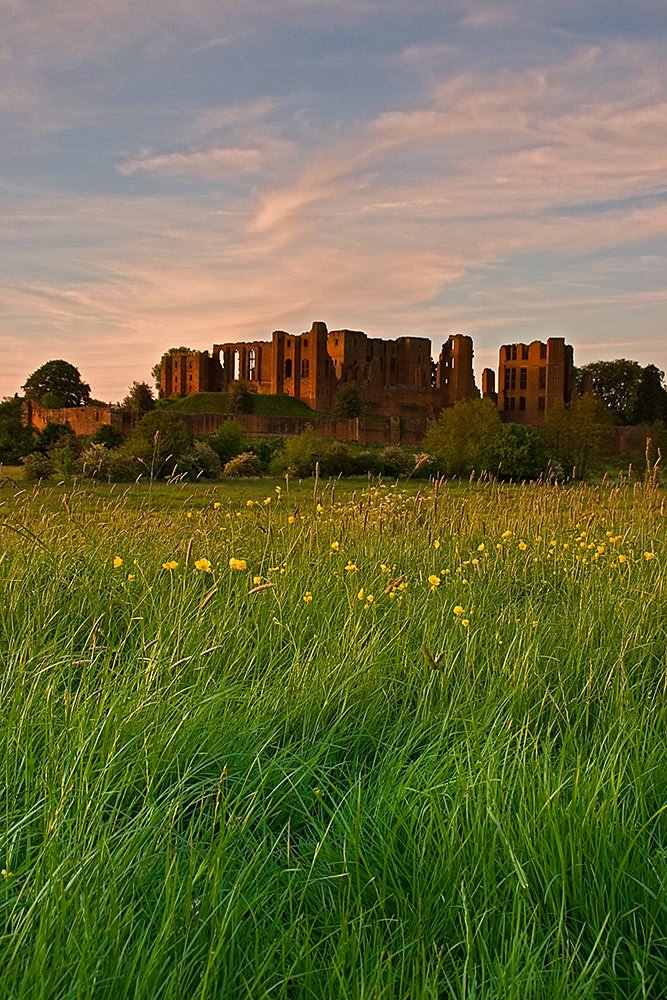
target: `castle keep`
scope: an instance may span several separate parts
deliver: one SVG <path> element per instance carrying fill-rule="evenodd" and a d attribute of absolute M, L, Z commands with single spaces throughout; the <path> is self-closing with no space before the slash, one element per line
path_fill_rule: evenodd
<path fill-rule="evenodd" d="M 318 411 L 331 410 L 338 386 L 353 383 L 358 386 L 365 411 L 386 416 L 435 415 L 444 407 L 460 401 L 479 397 L 472 366 L 473 350 L 471 337 L 458 334 L 447 339 L 436 364 L 432 361 L 430 339 L 405 336 L 392 341 L 370 338 L 361 331 L 346 330 L 328 331 L 325 323 L 315 322 L 310 331 L 297 335 L 275 330 L 270 341 L 239 342 L 213 345 L 212 353 L 195 351 L 164 355 L 161 364 L 161 397 L 170 397 L 202 392 L 226 391 L 232 381 L 244 379 L 258 392 L 292 396 Z"/>

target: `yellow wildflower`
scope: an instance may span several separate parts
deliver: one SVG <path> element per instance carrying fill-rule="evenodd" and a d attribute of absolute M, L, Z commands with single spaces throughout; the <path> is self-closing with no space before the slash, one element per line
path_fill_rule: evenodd
<path fill-rule="evenodd" d="M 468 627 L 470 623 L 469 619 L 463 619 L 462 618 L 461 623 L 464 627 Z"/>
<path fill-rule="evenodd" d="M 220 509 L 221 505 L 221 503 L 217 501 L 213 503 L 213 509 L 216 510 Z"/>
<path fill-rule="evenodd" d="M 304 596 L 303 598 L 304 602 L 308 603 L 312 602 L 313 599 L 311 591 L 307 591 Z"/>
<path fill-rule="evenodd" d="M 277 495 L 280 495 L 282 491 L 282 489 L 280 486 L 276 485 L 274 488 Z"/>
<path fill-rule="evenodd" d="M 339 551 L 340 545 L 339 541 L 333 541 L 330 546 L 331 550 L 335 552 Z"/>
<path fill-rule="evenodd" d="M 431 586 L 431 589 L 434 590 L 440 585 L 441 581 L 440 577 L 435 574 L 428 575 L 428 582 Z"/>
<path fill-rule="evenodd" d="M 178 562 L 174 560 L 170 560 L 162 564 L 162 568 L 166 570 L 171 571 L 175 570 L 178 566 Z"/>
<path fill-rule="evenodd" d="M 539 623 L 538 620 L 532 620 L 531 624 L 534 629 L 538 627 Z"/>
<path fill-rule="evenodd" d="M 433 543 L 433 545 L 434 549 L 438 550 L 441 546 L 441 544 L 440 539 L 435 539 Z"/>
<path fill-rule="evenodd" d="M 374 595 L 370 594 L 368 594 L 366 599 L 368 605 L 372 604 L 374 600 Z"/>
<path fill-rule="evenodd" d="M 528 546 L 527 545 L 523 539 L 519 541 L 519 548 L 522 552 L 526 550 Z"/>
<path fill-rule="evenodd" d="M 196 569 L 201 572 L 210 573 L 212 569 L 210 561 L 207 558 L 203 557 L 196 560 L 194 564 Z"/>
<path fill-rule="evenodd" d="M 324 508 L 319 502 L 316 507 L 316 511 L 319 515 L 320 514 L 324 512 Z"/>
<path fill-rule="evenodd" d="M 365 593 L 363 588 L 361 588 L 358 592 L 357 597 L 360 601 L 365 599 Z"/>
<path fill-rule="evenodd" d="M 128 581 L 132 581 L 136 579 L 136 575 L 132 573 L 130 573 L 129 575 L 128 573 L 127 579 Z"/>
<path fill-rule="evenodd" d="M 485 547 L 484 543 L 480 543 L 482 544 L 478 545 L 477 549 L 479 552 L 483 552 L 485 551 Z"/>
<path fill-rule="evenodd" d="M 502 533 L 501 537 L 506 540 L 512 537 L 512 533 L 513 534 L 511 530 L 506 530 L 506 531 Z"/>
<path fill-rule="evenodd" d="M 358 568 L 354 562 L 348 561 L 348 562 L 345 567 L 346 571 L 351 573 L 355 572 L 359 569 Z"/>
<path fill-rule="evenodd" d="M 11 877 L 12 877 L 13 873 L 9 870 L 4 868 L 0 871 L 0 875 L 3 879 L 7 879 Z"/>
<path fill-rule="evenodd" d="M 459 617 L 464 614 L 464 609 L 461 605 L 456 605 L 453 609 L 453 613 L 458 617 Z"/>
<path fill-rule="evenodd" d="M 650 561 L 654 559 L 655 558 L 655 554 L 653 552 L 649 551 L 645 551 L 644 553 L 644 557 L 646 561 Z"/>
<path fill-rule="evenodd" d="M 473 566 L 477 566 L 479 565 L 479 561 L 477 558 L 473 558 L 471 562 L 471 563 Z"/>
<path fill-rule="evenodd" d="M 254 505 L 254 501 L 251 499 L 250 499 L 246 501 L 246 507 L 249 508 L 253 507 Z"/>
<path fill-rule="evenodd" d="M 186 514 L 186 518 L 189 519 L 193 518 L 191 517 L 193 516 L 191 511 L 188 511 Z"/>
<path fill-rule="evenodd" d="M 296 517 L 293 515 L 289 515 L 288 518 L 288 524 L 294 524 L 296 520 Z"/>
<path fill-rule="evenodd" d="M 262 580 L 261 576 L 254 576 L 253 579 L 253 585 L 257 585 L 261 584 Z"/>
<path fill-rule="evenodd" d="M 620 554 L 618 558 L 618 560 L 619 564 L 623 565 L 627 562 L 627 558 L 624 554 Z"/>
<path fill-rule="evenodd" d="M 120 568 L 123 564 L 123 559 L 119 556 L 115 556 L 113 560 L 113 567 L 116 568 Z"/>
<path fill-rule="evenodd" d="M 239 559 L 232 557 L 229 560 L 229 565 L 230 569 L 235 570 L 246 570 L 247 566 L 247 562 L 243 559 Z"/>

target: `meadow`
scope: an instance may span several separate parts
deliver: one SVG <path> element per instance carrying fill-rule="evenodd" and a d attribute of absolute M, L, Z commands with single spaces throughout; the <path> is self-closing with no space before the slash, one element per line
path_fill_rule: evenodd
<path fill-rule="evenodd" d="M 667 762 L 666 758 L 667 568 L 664 489 L 627 482 L 595 486 L 398 484 L 263 482 L 245 485 L 99 487 L 5 485 L 0 492 L 0 758 L 3 769 L 0 833 L 0 996 L 16 998 L 413 998 L 603 1000 L 667 997 Z"/>

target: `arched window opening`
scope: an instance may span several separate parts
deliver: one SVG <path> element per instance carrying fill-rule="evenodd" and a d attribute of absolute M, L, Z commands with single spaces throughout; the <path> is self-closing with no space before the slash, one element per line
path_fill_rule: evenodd
<path fill-rule="evenodd" d="M 285 379 L 292 379 L 292 372 L 293 364 L 292 359 L 285 359 Z"/>
<path fill-rule="evenodd" d="M 250 381 L 254 381 L 256 378 L 256 353 L 255 349 L 250 348 L 248 355 L 248 377 Z"/>

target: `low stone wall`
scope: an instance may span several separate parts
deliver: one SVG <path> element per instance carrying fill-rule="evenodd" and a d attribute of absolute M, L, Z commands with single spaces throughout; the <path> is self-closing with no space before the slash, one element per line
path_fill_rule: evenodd
<path fill-rule="evenodd" d="M 175 412 L 175 416 L 189 427 L 194 437 L 202 437 L 215 431 L 227 420 L 234 419 L 248 435 L 262 437 L 283 437 L 301 434 L 310 425 L 316 435 L 327 439 L 371 445 L 407 444 L 416 445 L 423 439 L 428 419 L 424 416 L 398 417 L 366 417 L 343 419 L 294 416 L 270 416 L 255 414 L 232 415 L 211 413 L 193 413 Z M 47 409 L 34 402 L 26 401 L 23 405 L 23 423 L 40 432 L 48 423 L 69 424 L 78 436 L 94 435 L 102 425 L 110 425 L 128 437 L 139 417 L 138 413 L 114 407 L 98 407 L 92 406 L 56 409 Z"/>

